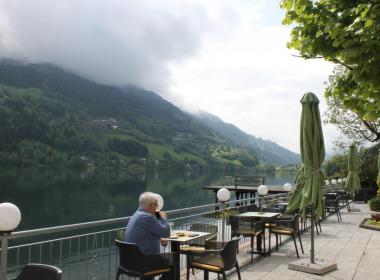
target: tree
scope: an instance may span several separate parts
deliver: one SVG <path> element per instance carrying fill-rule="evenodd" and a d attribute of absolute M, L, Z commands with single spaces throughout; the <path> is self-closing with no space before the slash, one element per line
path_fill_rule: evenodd
<path fill-rule="evenodd" d="M 329 111 L 325 115 L 327 122 L 336 125 L 340 131 L 350 139 L 350 141 L 359 144 L 365 140 L 371 142 L 375 142 L 380 141 L 380 118 L 372 121 L 361 119 L 357 113 L 344 108 L 341 100 L 329 97 L 328 96 L 327 101 Z"/>
<path fill-rule="evenodd" d="M 379 122 L 380 116 L 380 26 L 380 2 L 376 0 L 281 0 L 281 6 L 286 12 L 283 24 L 289 25 L 294 24 L 291 34 L 291 39 L 287 47 L 297 49 L 304 59 L 321 58 L 340 66 L 330 78 L 329 84 L 325 91 L 326 98 L 339 100 L 341 108 L 351 111 L 364 121 Z"/>

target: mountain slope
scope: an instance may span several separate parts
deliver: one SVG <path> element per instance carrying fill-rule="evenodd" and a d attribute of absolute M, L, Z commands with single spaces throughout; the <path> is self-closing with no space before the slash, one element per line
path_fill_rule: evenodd
<path fill-rule="evenodd" d="M 249 148 L 230 144 L 230 142 L 198 122 L 175 106 L 154 93 L 133 87 L 120 88 L 97 84 L 49 64 L 25 64 L 3 61 L 0 64 L 0 147 L 0 162 L 23 164 L 79 164 L 85 161 L 113 165 L 140 163 L 160 165 L 164 167 L 184 164 L 191 167 L 198 166 L 238 168 L 242 166 L 253 167 L 258 163 L 256 154 Z"/>
<path fill-rule="evenodd" d="M 242 131 L 237 127 L 231 124 L 226 123 L 216 116 L 205 112 L 200 112 L 200 113 L 192 115 L 197 119 L 203 124 L 211 129 L 226 139 L 237 145 L 253 149 L 261 161 L 277 165 L 279 164 L 283 165 L 290 164 L 294 164 L 300 162 L 300 156 L 297 154 L 286 149 L 271 141 L 262 139 L 263 138 L 257 138 Z"/>

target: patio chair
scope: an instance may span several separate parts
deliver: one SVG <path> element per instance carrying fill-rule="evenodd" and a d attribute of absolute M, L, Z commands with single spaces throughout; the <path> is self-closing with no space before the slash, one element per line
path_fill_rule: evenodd
<path fill-rule="evenodd" d="M 303 226 L 303 230 L 306 231 L 307 227 L 307 220 L 311 220 L 311 207 L 309 206 L 307 206 L 305 210 L 305 215 L 304 219 L 302 216 L 301 221 Z M 318 235 L 322 232 L 321 223 L 321 218 L 317 219 L 314 219 L 315 223 L 315 227 L 317 235 Z"/>
<path fill-rule="evenodd" d="M 32 263 L 25 265 L 20 273 L 15 280 L 61 280 L 62 270 L 54 266 L 43 264 Z"/>
<path fill-rule="evenodd" d="M 240 238 L 238 238 L 223 242 L 211 241 L 207 242 L 206 247 L 207 248 L 202 255 L 194 257 L 187 268 L 187 280 L 189 280 L 189 276 L 190 268 L 200 269 L 204 271 L 204 280 L 209 280 L 209 272 L 217 273 L 219 279 L 220 274 L 222 275 L 224 280 L 226 280 L 226 272 L 234 268 L 236 268 L 238 279 L 241 280 L 240 271 L 239 265 L 236 256 Z M 210 249 L 215 248 L 217 249 Z"/>
<path fill-rule="evenodd" d="M 338 193 L 338 195 L 340 206 L 346 206 L 348 212 L 351 212 L 350 203 L 350 197 L 349 193 L 345 190 L 339 190 Z"/>
<path fill-rule="evenodd" d="M 155 276 L 168 272 L 172 273 L 174 280 L 173 257 L 173 253 L 167 253 L 144 255 L 140 250 L 136 244 L 124 242 L 119 240 L 115 240 L 116 245 L 119 250 L 119 260 L 120 262 L 117 273 L 116 280 L 118 280 L 121 274 L 124 274 L 131 277 L 137 277 L 141 280 L 146 279 L 150 279 Z"/>
<path fill-rule="evenodd" d="M 263 236 L 264 252 L 265 254 L 265 222 L 261 221 L 256 221 L 250 217 L 243 217 L 238 215 L 236 216 L 230 216 L 231 234 L 231 238 L 241 236 L 246 237 L 250 237 L 251 241 L 251 262 L 253 262 L 254 246 L 254 238 L 259 236 Z"/>
<path fill-rule="evenodd" d="M 295 247 L 297 256 L 299 259 L 299 255 L 296 241 L 296 237 L 297 235 L 300 243 L 302 253 L 304 253 L 303 247 L 300 235 L 299 228 L 299 214 L 294 214 L 296 215 L 288 216 L 290 218 L 288 219 L 283 218 L 276 220 L 275 224 L 277 224 L 274 226 L 269 228 L 269 255 L 271 252 L 271 234 L 274 233 L 276 237 L 276 251 L 278 251 L 278 236 L 281 235 L 291 236 L 294 242 Z"/>
<path fill-rule="evenodd" d="M 337 196 L 334 197 L 330 196 L 325 196 L 325 208 L 326 212 L 333 213 L 335 213 L 337 216 L 338 223 L 342 221 L 342 217 L 340 212 L 339 201 L 339 197 Z"/>
<path fill-rule="evenodd" d="M 188 266 L 191 261 L 191 259 L 194 255 L 201 254 L 205 251 L 206 247 L 205 246 L 208 241 L 215 240 L 217 239 L 218 226 L 217 225 L 209 224 L 195 223 L 190 225 L 190 231 L 206 232 L 210 233 L 210 235 L 203 237 L 198 238 L 193 242 L 187 245 L 184 245 L 180 247 L 180 253 L 186 255 L 186 258 L 187 264 Z M 193 269 L 193 273 L 194 275 L 194 271 Z"/>

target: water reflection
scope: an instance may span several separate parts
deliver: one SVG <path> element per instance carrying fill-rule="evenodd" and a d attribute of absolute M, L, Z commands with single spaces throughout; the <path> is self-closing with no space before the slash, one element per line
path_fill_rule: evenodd
<path fill-rule="evenodd" d="M 154 172 L 146 174 L 131 174 L 123 170 L 100 170 L 84 171 L 76 170 L 43 168 L 29 169 L 3 168 L 0 174 L 0 202 L 7 201 L 14 203 L 20 208 L 22 215 L 22 220 L 18 230 L 22 230 L 97 220 L 107 218 L 127 216 L 132 214 L 136 210 L 139 194 L 147 190 L 159 193 L 165 198 L 165 210 L 175 209 L 214 202 L 214 193 L 200 189 L 204 185 L 226 185 L 225 172 L 218 172 L 196 173 L 179 171 L 163 172 Z M 282 184 L 287 181 L 291 181 L 294 175 L 280 175 L 279 177 L 266 175 L 267 184 Z"/>

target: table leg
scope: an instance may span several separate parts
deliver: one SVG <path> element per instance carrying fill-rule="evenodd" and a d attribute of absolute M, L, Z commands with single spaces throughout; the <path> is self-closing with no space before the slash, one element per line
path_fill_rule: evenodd
<path fill-rule="evenodd" d="M 171 244 L 171 251 L 174 252 L 174 270 L 175 280 L 179 280 L 180 278 L 180 246 L 179 242 L 172 241 Z"/>

